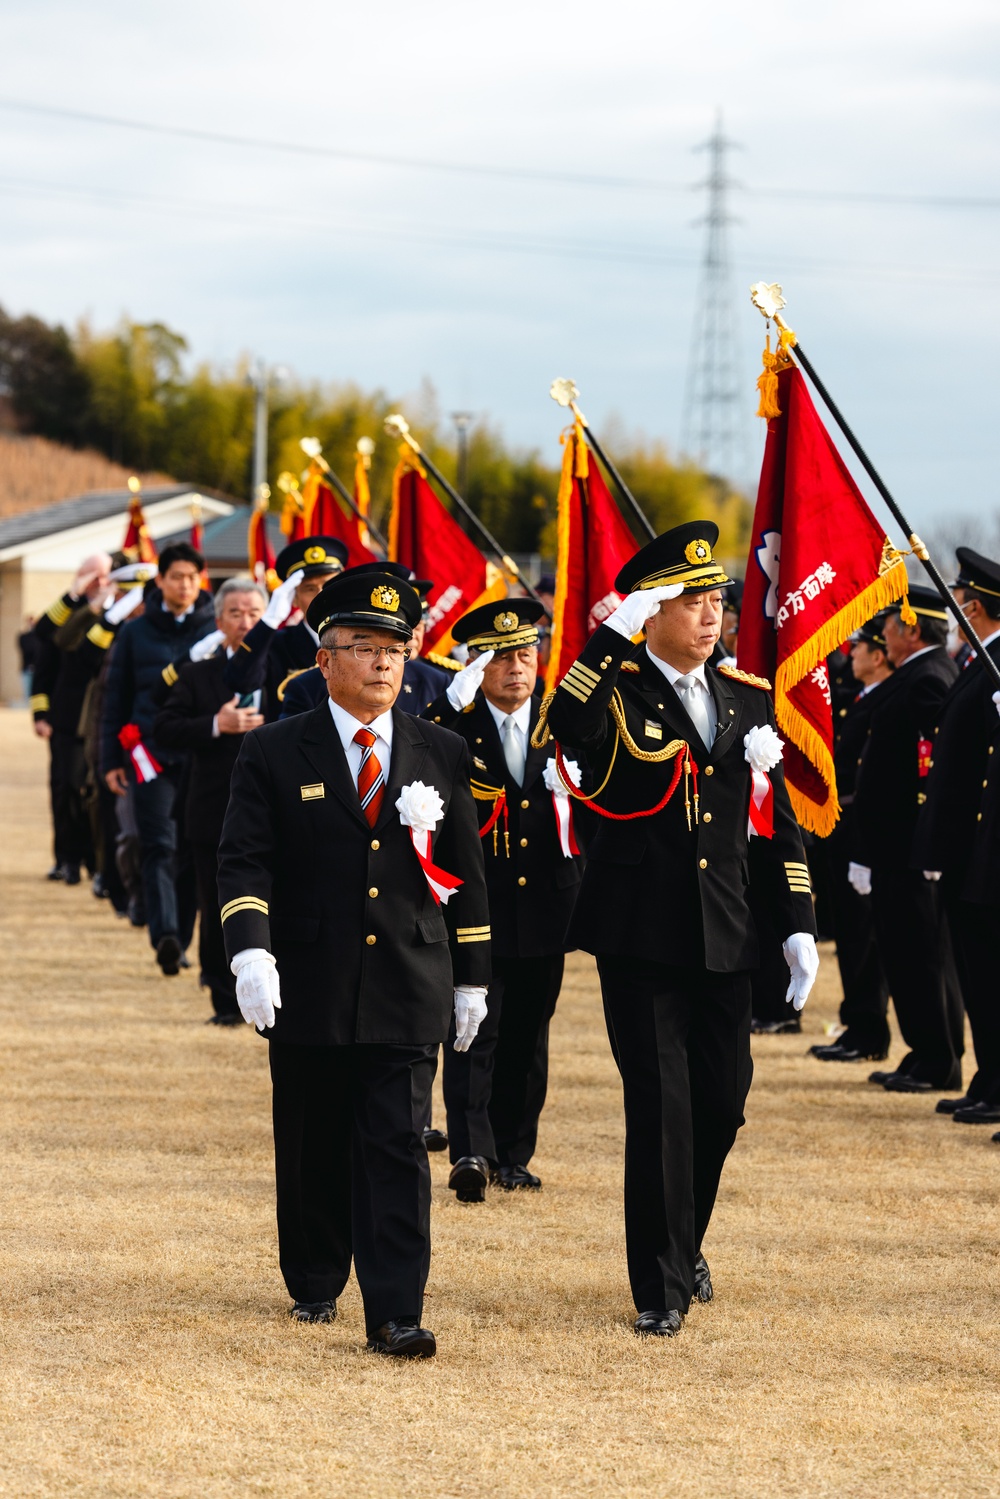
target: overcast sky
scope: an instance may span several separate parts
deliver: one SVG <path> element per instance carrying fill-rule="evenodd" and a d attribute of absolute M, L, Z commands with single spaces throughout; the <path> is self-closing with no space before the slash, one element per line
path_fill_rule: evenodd
<path fill-rule="evenodd" d="M 703 238 L 704 197 L 693 190 L 707 163 L 692 149 L 710 134 L 718 107 L 733 141 L 732 280 L 751 468 L 759 461 L 762 434 L 752 416 L 764 325 L 746 297 L 751 279 L 782 282 L 790 321 L 891 486 L 923 528 L 941 511 L 993 509 L 1000 433 L 996 400 L 1000 329 L 997 277 L 1000 7 L 992 0 L 793 4 L 550 3 L 361 5 L 173 0 L 169 7 L 114 0 L 0 0 L 0 100 L 344 152 L 343 157 L 216 143 L 0 107 L 0 305 L 62 321 L 163 320 L 190 338 L 193 357 L 228 363 L 247 350 L 308 377 L 354 381 L 404 397 L 429 376 L 446 413 L 459 407 L 490 416 L 510 439 L 557 457 L 561 414 L 546 395 L 554 375 L 572 375 L 597 433 L 613 417 L 678 446 Z"/>

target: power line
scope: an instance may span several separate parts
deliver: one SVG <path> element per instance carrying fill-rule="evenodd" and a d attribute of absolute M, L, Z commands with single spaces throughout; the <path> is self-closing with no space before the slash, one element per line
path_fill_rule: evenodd
<path fill-rule="evenodd" d="M 239 148 L 345 161 L 380 167 L 557 184 L 571 186 L 646 192 L 691 192 L 691 184 L 660 179 L 579 173 L 478 163 L 414 158 L 198 129 L 0 97 L 0 108 L 15 112 Z M 869 192 L 771 186 L 763 188 L 744 187 L 743 191 L 753 198 L 793 199 L 801 202 L 866 204 L 876 206 L 917 207 L 991 211 L 1000 208 L 1000 197 L 994 196 Z"/>

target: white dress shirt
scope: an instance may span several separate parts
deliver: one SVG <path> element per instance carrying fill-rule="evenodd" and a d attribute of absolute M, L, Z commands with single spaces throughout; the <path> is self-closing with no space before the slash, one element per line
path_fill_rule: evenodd
<path fill-rule="evenodd" d="M 368 724 L 363 724 L 331 698 L 328 702 L 334 724 L 344 749 L 352 779 L 357 782 L 364 746 L 354 742 L 354 736 L 360 728 L 368 729 L 377 736 L 373 751 L 381 765 L 384 781 L 388 785 L 393 729 L 392 713 L 389 709 Z"/>
<path fill-rule="evenodd" d="M 683 676 L 693 678 L 705 696 L 706 705 L 712 721 L 714 722 L 717 712 L 715 701 L 707 684 L 704 663 L 686 672 L 680 670 L 650 652 L 647 644 L 646 651 L 650 660 L 666 678 L 670 685 L 676 689 L 677 680 Z"/>
<path fill-rule="evenodd" d="M 512 714 L 494 704 L 484 695 L 484 700 L 495 722 L 502 745 L 504 736 L 503 726 L 508 716 L 514 719 L 514 731 L 519 739 L 522 751 L 526 759 L 529 746 L 530 721 L 531 715 L 531 696 Z"/>

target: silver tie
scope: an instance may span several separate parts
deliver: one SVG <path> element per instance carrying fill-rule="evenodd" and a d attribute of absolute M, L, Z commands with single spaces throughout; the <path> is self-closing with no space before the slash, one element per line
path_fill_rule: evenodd
<path fill-rule="evenodd" d="M 522 785 L 525 767 L 525 752 L 522 747 L 521 738 L 513 716 L 509 715 L 503 720 L 502 733 L 502 740 L 505 759 L 509 771 L 516 784 Z"/>
<path fill-rule="evenodd" d="M 706 748 L 711 750 L 715 735 L 714 714 L 710 712 L 705 693 L 701 689 L 698 679 L 691 675 L 685 675 L 678 678 L 675 683 L 675 689 Z"/>

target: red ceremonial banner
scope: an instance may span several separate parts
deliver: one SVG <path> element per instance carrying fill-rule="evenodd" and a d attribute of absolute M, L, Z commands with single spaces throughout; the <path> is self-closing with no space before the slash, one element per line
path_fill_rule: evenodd
<path fill-rule="evenodd" d="M 330 536 L 342 541 L 348 548 L 347 568 L 378 560 L 375 553 L 361 541 L 355 516 L 346 514 L 342 505 L 332 489 L 319 465 L 312 463 L 303 489 L 304 523 L 303 536 Z"/>
<path fill-rule="evenodd" d="M 481 553 L 442 504 L 430 486 L 417 457 L 409 447 L 403 443 L 393 481 L 393 495 L 389 534 L 389 559 L 409 566 L 417 577 L 434 580 L 428 599 L 430 618 L 423 647 L 446 655 L 454 645 L 451 629 L 458 619 L 472 608 L 507 596 L 507 581 L 504 573 Z"/>
<path fill-rule="evenodd" d="M 275 555 L 268 538 L 266 520 L 268 512 L 267 500 L 262 504 L 256 504 L 249 520 L 247 542 L 249 571 L 256 581 L 262 583 L 272 592 L 278 585 L 278 580 L 275 570 Z"/>
<path fill-rule="evenodd" d="M 148 532 L 139 494 L 135 493 L 129 503 L 128 520 L 126 533 L 122 549 L 130 561 L 155 563 L 157 559 L 156 548 Z"/>
<path fill-rule="evenodd" d="M 745 581 L 738 645 L 738 667 L 772 681 L 778 727 L 785 738 L 784 771 L 795 816 L 804 828 L 824 837 L 832 830 L 839 814 L 833 762 L 832 708 L 826 657 L 873 615 L 906 596 L 906 567 L 870 511 L 817 414 L 798 366 L 787 363 L 778 376 L 777 398 L 780 412 L 769 421 Z"/>
<path fill-rule="evenodd" d="M 572 663 L 576 660 L 593 631 L 621 603 L 621 596 L 614 588 L 614 580 L 624 563 L 635 554 L 638 546 L 607 487 L 598 464 L 591 454 L 579 422 L 562 435 L 564 451 L 557 505 L 557 567 L 550 656 L 546 674 L 546 691 L 554 691 Z"/>

